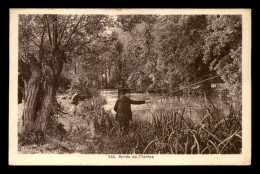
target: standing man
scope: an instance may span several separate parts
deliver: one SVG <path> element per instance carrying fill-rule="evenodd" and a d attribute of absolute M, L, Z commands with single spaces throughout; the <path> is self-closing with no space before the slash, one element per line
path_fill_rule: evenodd
<path fill-rule="evenodd" d="M 78 102 L 79 100 L 79 90 L 76 91 L 76 92 L 72 97 L 71 103 L 72 105 L 71 111 L 72 110 L 74 117 L 76 115 Z"/>
<path fill-rule="evenodd" d="M 144 104 L 147 102 L 149 102 L 149 100 L 141 101 L 134 101 L 132 100 L 128 97 L 125 95 L 129 92 L 128 91 L 127 89 L 123 89 L 121 93 L 121 96 L 117 101 L 114 107 L 114 109 L 116 113 L 116 121 L 118 121 L 120 125 L 120 129 L 122 130 L 124 135 L 128 134 L 129 130 L 129 121 L 132 121 L 132 117 L 131 104 Z"/>

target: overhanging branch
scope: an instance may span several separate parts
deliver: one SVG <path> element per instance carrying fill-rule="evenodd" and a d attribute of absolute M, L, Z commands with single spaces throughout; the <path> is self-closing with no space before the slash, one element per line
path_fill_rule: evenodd
<path fill-rule="evenodd" d="M 81 16 L 78 22 L 74 28 L 73 29 L 73 30 L 69 36 L 69 37 L 66 43 L 63 48 L 64 50 L 66 48 L 70 41 L 72 36 L 75 32 L 79 24 L 83 18 L 83 16 Z"/>
<path fill-rule="evenodd" d="M 49 26 L 49 22 L 47 16 L 48 15 L 45 15 L 45 19 L 48 31 L 48 34 L 51 47 L 52 47 L 52 40 Z"/>

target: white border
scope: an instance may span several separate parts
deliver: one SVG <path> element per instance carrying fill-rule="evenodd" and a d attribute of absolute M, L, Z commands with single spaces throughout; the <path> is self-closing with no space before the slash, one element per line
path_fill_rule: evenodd
<path fill-rule="evenodd" d="M 9 165 L 250 165 L 251 163 L 251 10 L 249 9 L 10 9 L 10 34 L 9 32 L 10 42 L 9 48 L 10 54 L 9 101 Z M 242 102 L 243 106 L 242 111 L 243 116 L 242 131 L 243 142 L 242 145 L 242 154 L 234 155 L 154 155 L 153 159 L 146 158 L 128 159 L 114 159 L 108 158 L 108 155 L 104 155 L 66 154 L 18 154 L 18 138 L 17 134 L 18 130 L 18 83 L 18 14 L 108 14 L 112 15 L 131 14 L 174 14 L 172 15 L 181 14 L 231 14 L 242 15 L 243 36 L 242 37 Z"/>

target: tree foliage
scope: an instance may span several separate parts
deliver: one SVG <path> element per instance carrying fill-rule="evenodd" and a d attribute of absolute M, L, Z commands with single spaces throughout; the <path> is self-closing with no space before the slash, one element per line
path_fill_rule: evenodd
<path fill-rule="evenodd" d="M 19 89 L 24 92 L 25 106 L 24 117 L 38 126 L 29 126 L 28 130 L 35 129 L 44 130 L 46 123 L 38 123 L 48 118 L 51 112 L 46 109 L 50 107 L 60 86 L 58 84 L 69 85 L 70 90 L 80 89 L 84 91 L 90 88 L 110 88 L 125 87 L 140 90 L 157 90 L 171 91 L 177 88 L 217 75 L 227 84 L 232 94 L 241 94 L 241 82 L 242 26 L 241 16 L 235 15 L 116 15 L 20 15 L 19 20 Z"/>
<path fill-rule="evenodd" d="M 242 75 L 241 77 L 242 67 L 241 61 L 242 47 L 242 25 L 241 16 L 226 15 L 222 16 L 209 16 L 208 18 L 207 35 L 205 36 L 204 55 L 204 59 L 203 57 L 204 62 L 209 64 L 209 68 L 217 72 L 221 77 L 230 87 L 230 92 L 234 93 L 238 92 L 241 93 L 241 81 Z"/>
<path fill-rule="evenodd" d="M 216 75 L 220 75 L 221 79 L 228 84 L 231 93 L 241 93 L 241 43 L 242 35 L 241 16 L 229 15 L 231 16 L 219 15 L 119 15 L 117 16 L 109 16 L 107 22 L 107 26 L 104 32 L 98 38 L 97 36 L 87 44 L 83 46 L 80 53 L 81 57 L 79 61 L 84 67 L 84 71 L 88 72 L 85 77 L 91 82 L 98 78 L 98 87 L 117 87 L 122 86 L 142 90 L 163 89 L 167 91 L 199 81 Z"/>
<path fill-rule="evenodd" d="M 47 123 L 52 113 L 51 107 L 54 101 L 55 103 L 55 96 L 59 86 L 60 76 L 65 63 L 71 62 L 72 58 L 77 58 L 80 54 L 81 56 L 80 49 L 90 42 L 89 41 L 97 37 L 98 33 L 102 31 L 108 19 L 108 16 L 78 15 L 19 15 L 19 70 L 26 87 L 24 91 L 25 96 L 23 116 L 24 132 L 28 132 L 39 131 L 44 132 L 46 131 Z M 23 64 L 26 64 L 28 68 L 26 69 Z"/>

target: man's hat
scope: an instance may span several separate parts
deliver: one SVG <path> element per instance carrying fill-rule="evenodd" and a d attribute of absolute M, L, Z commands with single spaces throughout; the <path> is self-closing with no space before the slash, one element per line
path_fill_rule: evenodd
<path fill-rule="evenodd" d="M 130 90 L 126 88 L 122 88 L 121 90 L 122 94 L 125 94 L 130 92 Z"/>

